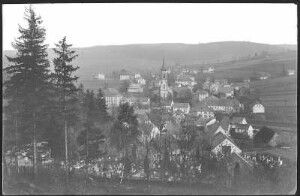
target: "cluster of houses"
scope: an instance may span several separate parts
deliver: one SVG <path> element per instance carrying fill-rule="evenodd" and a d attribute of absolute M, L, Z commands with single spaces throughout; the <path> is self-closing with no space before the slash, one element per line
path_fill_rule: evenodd
<path fill-rule="evenodd" d="M 252 165 L 241 155 L 242 149 L 239 144 L 241 140 L 252 141 L 258 130 L 248 123 L 245 117 L 241 112 L 247 110 L 252 114 L 264 114 L 265 110 L 264 106 L 260 100 L 243 101 L 237 98 L 236 94 L 243 97 L 249 89 L 249 82 L 246 80 L 243 82 L 229 84 L 226 79 L 218 79 L 211 81 L 208 77 L 202 88 L 193 94 L 192 89 L 197 83 L 191 72 L 184 69 L 175 77 L 175 84 L 169 87 L 168 80 L 168 76 L 171 70 L 166 68 L 164 60 L 161 70 L 161 77 L 156 77 L 153 81 L 149 81 L 150 87 L 152 84 L 154 90 L 152 92 L 160 97 L 159 103 L 151 103 L 150 99 L 144 96 L 141 90 L 132 91 L 131 88 L 139 88 L 134 85 L 141 84 L 142 75 L 135 74 L 133 79 L 138 82 L 134 83 L 128 88 L 128 92 L 124 94 L 119 93 L 116 89 L 106 89 L 104 93 L 108 108 L 117 107 L 122 103 L 128 103 L 134 107 L 135 111 L 138 115 L 138 121 L 151 125 L 151 137 L 155 137 L 166 132 L 161 130 L 167 130 L 167 132 L 175 137 L 180 127 L 185 126 L 193 126 L 203 132 L 212 147 L 211 152 L 217 154 L 226 152 L 235 153 L 237 158 L 248 165 Z M 191 91 L 197 101 L 191 105 L 190 103 L 176 102 L 173 100 L 174 94 L 181 91 Z M 163 126 L 154 121 L 155 116 L 150 114 L 155 109 L 163 120 Z M 128 75 L 121 75 L 119 80 L 131 80 L 132 78 Z"/>

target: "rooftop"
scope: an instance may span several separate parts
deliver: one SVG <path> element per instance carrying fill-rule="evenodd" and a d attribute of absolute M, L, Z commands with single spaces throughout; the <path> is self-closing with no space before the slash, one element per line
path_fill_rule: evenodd
<path fill-rule="evenodd" d="M 231 123 L 234 124 L 241 124 L 242 120 L 243 122 L 244 117 L 242 117 L 234 116 L 233 118 L 232 116 Z"/>
<path fill-rule="evenodd" d="M 189 103 L 174 103 L 173 106 L 173 108 L 189 108 L 190 107 Z"/>

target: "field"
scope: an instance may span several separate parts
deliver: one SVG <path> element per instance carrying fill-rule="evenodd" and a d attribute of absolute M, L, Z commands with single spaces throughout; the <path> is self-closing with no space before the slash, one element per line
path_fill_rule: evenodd
<path fill-rule="evenodd" d="M 278 75 L 282 73 L 283 69 L 283 64 L 285 67 L 285 69 L 292 69 L 297 71 L 296 57 L 296 53 L 294 52 L 287 52 L 289 53 L 285 53 L 276 55 L 271 55 L 271 56 L 260 59 L 252 60 L 242 60 L 234 62 L 230 62 L 217 64 L 215 66 L 215 72 L 216 73 L 212 74 L 215 78 L 238 77 L 250 77 L 253 73 L 254 70 L 258 72 L 266 72 L 272 75 L 270 76 L 273 77 L 278 77 Z"/>
<path fill-rule="evenodd" d="M 284 77 L 264 80 L 256 81 L 250 83 L 250 87 L 256 91 L 260 96 L 261 100 L 265 106 L 268 120 L 278 120 L 284 122 L 292 122 L 297 123 L 297 76 L 291 76 L 289 77 Z"/>

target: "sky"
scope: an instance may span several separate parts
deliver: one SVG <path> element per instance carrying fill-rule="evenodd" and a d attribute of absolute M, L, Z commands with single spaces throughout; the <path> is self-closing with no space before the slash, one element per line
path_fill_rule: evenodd
<path fill-rule="evenodd" d="M 293 4 L 206 4 L 200 3 L 196 4 L 168 3 L 135 3 L 91 4 L 76 3 L 72 4 L 32 4 L 36 12 L 41 16 L 43 21 L 42 25 L 46 28 L 46 43 L 51 47 L 65 36 L 67 37 L 67 42 L 73 44 L 73 47 L 88 47 L 98 45 L 116 45 L 146 43 L 182 43 L 193 44 L 224 41 L 246 41 L 270 44 L 297 44 L 297 6 Z M 26 24 L 23 18 L 26 4 L 5 4 L 2 6 L 3 26 L 3 50 L 9 50 L 13 49 L 11 43 L 20 35 L 18 31 L 18 24 L 26 28 Z"/>

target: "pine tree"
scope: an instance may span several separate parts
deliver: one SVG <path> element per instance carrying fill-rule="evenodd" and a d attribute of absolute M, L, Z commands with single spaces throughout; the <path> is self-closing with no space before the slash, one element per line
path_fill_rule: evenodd
<path fill-rule="evenodd" d="M 50 76 L 49 71 L 49 62 L 47 58 L 47 45 L 44 44 L 46 31 L 45 28 L 41 27 L 42 21 L 40 16 L 37 15 L 31 6 L 25 10 L 25 19 L 29 27 L 25 28 L 19 26 L 19 33 L 21 34 L 12 45 L 17 51 L 16 57 L 7 57 L 10 64 L 4 70 L 11 76 L 4 84 L 5 88 L 5 97 L 8 101 L 8 107 L 10 107 L 10 113 L 15 120 L 16 127 L 15 127 L 23 142 L 33 141 L 33 147 L 34 155 L 33 157 L 34 173 L 37 174 L 37 148 L 36 144 L 42 132 L 43 126 L 43 118 L 45 113 L 45 109 L 49 100 L 49 94 L 48 89 L 52 88 L 49 79 Z"/>
<path fill-rule="evenodd" d="M 125 149 L 127 155 L 129 148 L 129 146 L 134 143 L 139 133 L 138 128 L 137 114 L 134 114 L 134 110 L 132 106 L 131 106 L 127 103 L 124 104 L 120 105 L 118 113 L 118 116 L 114 123 L 112 130 L 111 128 L 110 138 L 113 145 L 116 146 L 119 151 L 123 149 Z"/>
<path fill-rule="evenodd" d="M 107 107 L 106 103 L 105 98 L 101 89 L 101 87 L 98 91 L 96 99 L 96 107 L 99 113 L 99 115 L 100 121 L 104 122 L 109 119 L 108 118 L 109 116 L 108 117 Z"/>
<path fill-rule="evenodd" d="M 99 104 L 98 100 L 95 96 L 93 91 L 91 91 L 87 90 L 84 100 L 84 105 L 86 113 L 86 117 L 85 121 L 83 125 L 84 129 L 81 133 L 77 139 L 79 145 L 84 145 L 84 148 L 81 154 L 85 155 L 87 163 L 88 162 L 89 162 L 95 158 L 99 157 L 106 153 L 105 151 L 99 150 L 99 145 L 104 143 L 105 137 L 106 139 L 105 132 L 108 129 L 109 123 L 105 122 L 101 117 L 102 112 L 101 114 L 97 105 Z"/>
<path fill-rule="evenodd" d="M 67 180 L 68 183 L 69 164 L 68 153 L 68 130 L 69 126 L 75 123 L 74 119 L 76 119 L 76 110 L 74 105 L 76 101 L 76 93 L 78 90 L 74 84 L 78 78 L 77 76 L 72 76 L 73 72 L 80 68 L 78 67 L 74 67 L 71 63 L 77 56 L 73 50 L 70 50 L 71 44 L 67 44 L 65 36 L 58 44 L 55 44 L 56 48 L 53 49 L 57 57 L 53 59 L 54 67 L 54 71 L 55 71 L 53 76 L 57 94 L 58 96 L 58 103 L 59 113 L 62 115 L 61 118 L 63 126 L 64 134 L 65 157 Z"/>

